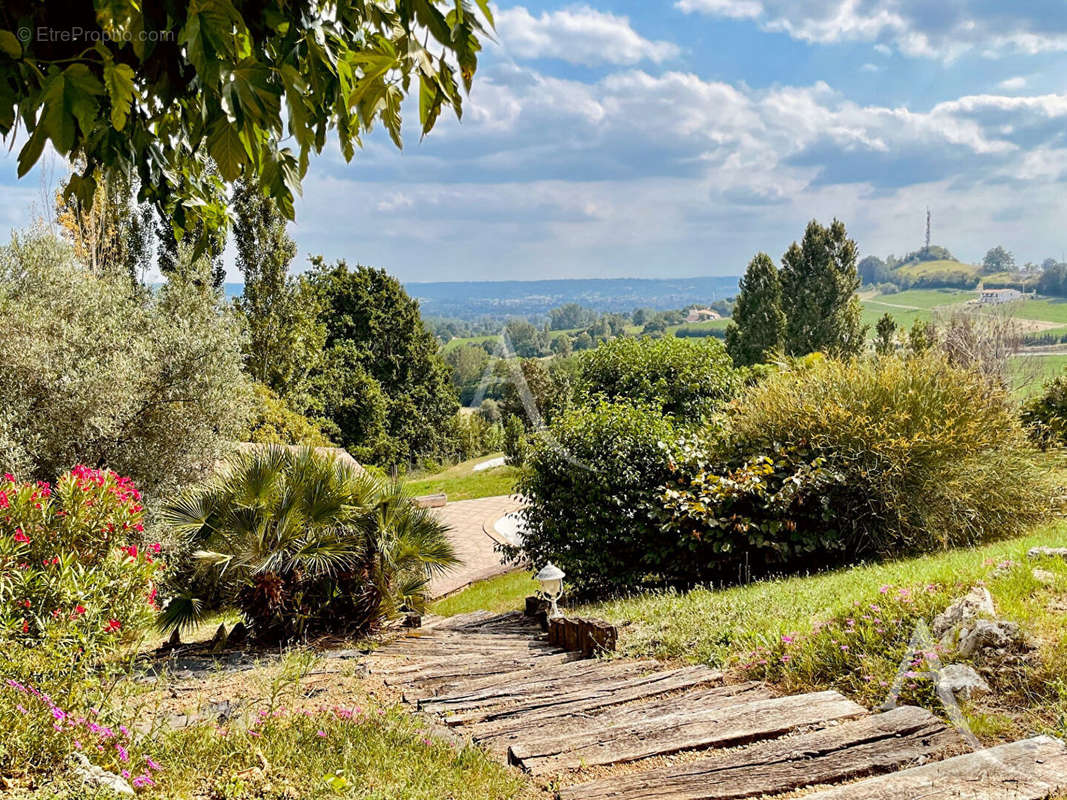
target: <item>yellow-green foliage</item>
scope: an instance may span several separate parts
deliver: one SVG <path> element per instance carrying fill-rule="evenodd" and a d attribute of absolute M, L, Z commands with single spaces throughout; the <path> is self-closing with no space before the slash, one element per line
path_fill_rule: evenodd
<path fill-rule="evenodd" d="M 731 414 L 732 435 L 738 450 L 753 455 L 795 449 L 825 458 L 828 466 L 845 474 L 849 507 L 828 506 L 829 512 L 851 526 L 859 549 L 891 553 L 899 548 L 925 550 L 977 542 L 987 537 L 1015 535 L 1047 514 L 1051 479 L 1038 453 L 1029 445 L 1008 391 L 973 372 L 953 367 L 933 353 L 921 357 L 818 361 L 801 370 L 778 373 L 754 387 L 735 404 Z"/>
<path fill-rule="evenodd" d="M 257 383 L 254 387 L 254 410 L 246 437 L 246 441 L 264 444 L 299 445 L 312 447 L 333 446 L 331 442 L 313 421 L 291 409 L 285 401 L 264 384 Z"/>
<path fill-rule="evenodd" d="M 914 262 L 900 267 L 895 271 L 900 275 L 915 279 L 918 278 L 935 276 L 964 277 L 970 278 L 977 277 L 981 269 L 979 266 L 956 261 L 943 260 Z"/>

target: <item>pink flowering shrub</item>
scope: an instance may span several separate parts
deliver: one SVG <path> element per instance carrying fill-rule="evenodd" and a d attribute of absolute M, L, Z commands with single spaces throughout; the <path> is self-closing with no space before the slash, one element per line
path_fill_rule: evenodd
<path fill-rule="evenodd" d="M 0 480 L 0 638 L 27 644 L 46 638 L 59 647 L 69 647 L 72 653 L 92 657 L 106 652 L 137 635 L 153 621 L 156 606 L 156 582 L 163 563 L 159 560 L 161 545 L 143 543 L 144 515 L 140 495 L 131 481 L 110 471 L 78 466 L 59 478 L 56 484 L 20 482 L 8 473 Z"/>
<path fill-rule="evenodd" d="M 929 673 L 940 661 L 942 654 L 937 643 L 926 639 L 919 647 L 912 647 L 917 626 L 926 624 L 952 600 L 952 589 L 937 585 L 906 587 L 884 585 L 879 587 L 876 598 L 866 603 L 855 601 L 851 611 L 815 623 L 809 631 L 787 631 L 757 647 L 743 658 L 740 668 L 746 677 L 774 682 L 791 691 L 802 691 L 814 688 L 835 688 L 871 707 L 880 705 L 894 689 L 898 691 L 900 702 L 934 707 L 937 703 Z"/>

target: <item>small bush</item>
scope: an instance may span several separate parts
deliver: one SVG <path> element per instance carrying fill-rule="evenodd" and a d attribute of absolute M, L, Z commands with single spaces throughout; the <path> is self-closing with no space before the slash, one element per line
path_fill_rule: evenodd
<path fill-rule="evenodd" d="M 503 446 L 504 436 L 503 427 L 498 423 L 488 422 L 484 416 L 477 412 L 469 414 L 458 412 L 451 421 L 449 456 L 456 461 L 464 461 L 500 450 Z"/>
<path fill-rule="evenodd" d="M 656 339 L 626 337 L 613 340 L 581 355 L 578 388 L 579 399 L 588 402 L 599 399 L 622 400 L 653 405 L 661 409 L 664 413 L 684 419 L 695 419 L 709 415 L 733 396 L 740 387 L 740 380 L 721 341 L 709 338 L 697 341 L 672 337 Z"/>
<path fill-rule="evenodd" d="M 320 429 L 316 423 L 293 409 L 284 400 L 264 384 L 256 383 L 253 388 L 254 399 L 252 416 L 248 424 L 248 429 L 241 440 L 261 444 L 301 445 L 311 447 L 329 447 L 334 445 Z"/>
<path fill-rule="evenodd" d="M 503 448 L 505 455 L 505 462 L 510 466 L 521 467 L 525 461 L 527 446 L 525 428 L 520 418 L 511 413 L 506 417 L 503 427 Z"/>
<path fill-rule="evenodd" d="M 402 607 L 422 608 L 430 575 L 457 563 L 443 525 L 427 510 L 414 505 L 395 484 L 385 484 L 333 458 L 308 450 L 269 447 L 235 455 L 225 469 L 204 485 L 187 491 L 164 509 L 164 520 L 200 550 L 194 554 L 207 568 L 215 571 L 261 641 L 274 642 L 325 631 L 364 634 Z M 193 620 L 198 603 L 190 596 L 171 600 L 161 622 L 175 627 Z"/>
<path fill-rule="evenodd" d="M 1067 376 L 1059 376 L 1045 383 L 1041 394 L 1030 399 L 1022 408 L 1021 419 L 1032 441 L 1039 446 L 1045 448 L 1062 446 L 1067 440 Z"/>
<path fill-rule="evenodd" d="M 160 545 L 143 545 L 144 515 L 139 493 L 130 480 L 114 473 L 78 466 L 51 485 L 47 483 L 19 483 L 8 473 L 0 483 L 0 637 L 20 645 L 45 643 L 92 662 L 149 628 L 154 615 Z"/>
<path fill-rule="evenodd" d="M 1006 390 L 973 371 L 953 367 L 933 353 L 907 359 L 892 357 L 844 362 L 825 360 L 769 377 L 752 388 L 730 409 L 728 437 L 685 451 L 664 494 L 669 523 L 688 541 L 700 541 L 709 572 L 748 553 L 758 565 L 821 566 L 831 561 L 970 545 L 996 537 L 1013 536 L 1047 515 L 1051 493 L 1048 474 L 1027 442 Z"/>
<path fill-rule="evenodd" d="M 662 529 L 654 514 L 655 491 L 671 477 L 664 446 L 679 435 L 673 422 L 654 407 L 603 402 L 594 407 L 578 407 L 558 419 L 545 434 L 533 437 L 527 456 L 527 465 L 516 491 L 528 498 L 524 551 L 509 553 L 517 561 L 524 555 L 536 568 L 551 560 L 568 574 L 567 585 L 583 594 L 631 589 L 671 581 L 684 569 L 674 533 Z"/>

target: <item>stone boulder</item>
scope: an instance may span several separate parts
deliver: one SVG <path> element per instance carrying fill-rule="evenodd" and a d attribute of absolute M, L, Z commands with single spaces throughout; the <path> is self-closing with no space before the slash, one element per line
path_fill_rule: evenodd
<path fill-rule="evenodd" d="M 971 699 L 973 694 L 989 693 L 990 687 L 986 682 L 972 667 L 961 664 L 953 664 L 943 667 L 939 672 L 937 678 L 938 688 L 946 688 L 955 695 L 959 695 L 966 699 Z"/>
<path fill-rule="evenodd" d="M 1002 620 L 976 619 L 960 628 L 955 644 L 960 657 L 968 658 L 983 650 L 990 649 L 1006 651 L 1013 651 L 1025 648 L 1025 640 L 1018 625 L 1014 623 Z"/>
<path fill-rule="evenodd" d="M 1050 547 L 1033 547 L 1028 552 L 1029 559 L 1050 558 L 1061 558 L 1067 560 L 1067 547 L 1056 548 Z"/>
<path fill-rule="evenodd" d="M 88 759 L 80 752 L 73 752 L 70 757 L 70 772 L 72 776 L 85 784 L 109 790 L 115 794 L 133 797 L 135 793 L 131 785 L 122 777 L 90 763 Z"/>
<path fill-rule="evenodd" d="M 991 595 L 986 587 L 976 586 L 965 596 L 955 601 L 947 607 L 945 611 L 936 617 L 933 622 L 932 632 L 935 638 L 941 639 L 953 631 L 975 619 L 982 618 L 995 618 L 995 609 Z"/>

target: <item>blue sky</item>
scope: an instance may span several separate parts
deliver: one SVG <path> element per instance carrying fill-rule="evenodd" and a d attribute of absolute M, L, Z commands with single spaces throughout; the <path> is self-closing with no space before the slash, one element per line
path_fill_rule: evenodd
<path fill-rule="evenodd" d="M 921 245 L 925 208 L 933 210 L 934 241 L 972 262 L 997 243 L 1014 251 L 1020 264 L 1067 251 L 1067 6 L 1060 0 L 941 0 L 666 0 L 599 0 L 578 4 L 532 2 L 496 5 L 498 42 L 486 48 L 462 122 L 445 117 L 422 142 L 412 126 L 402 154 L 379 134 L 347 165 L 334 147 L 313 162 L 292 229 L 303 265 L 311 252 L 384 267 L 407 281 L 739 274 L 756 250 L 778 257 L 810 218 L 843 218 L 864 254 L 902 254 Z M 27 224 L 42 196 L 39 171 L 16 183 L 13 153 L 0 156 L 0 231 Z"/>

